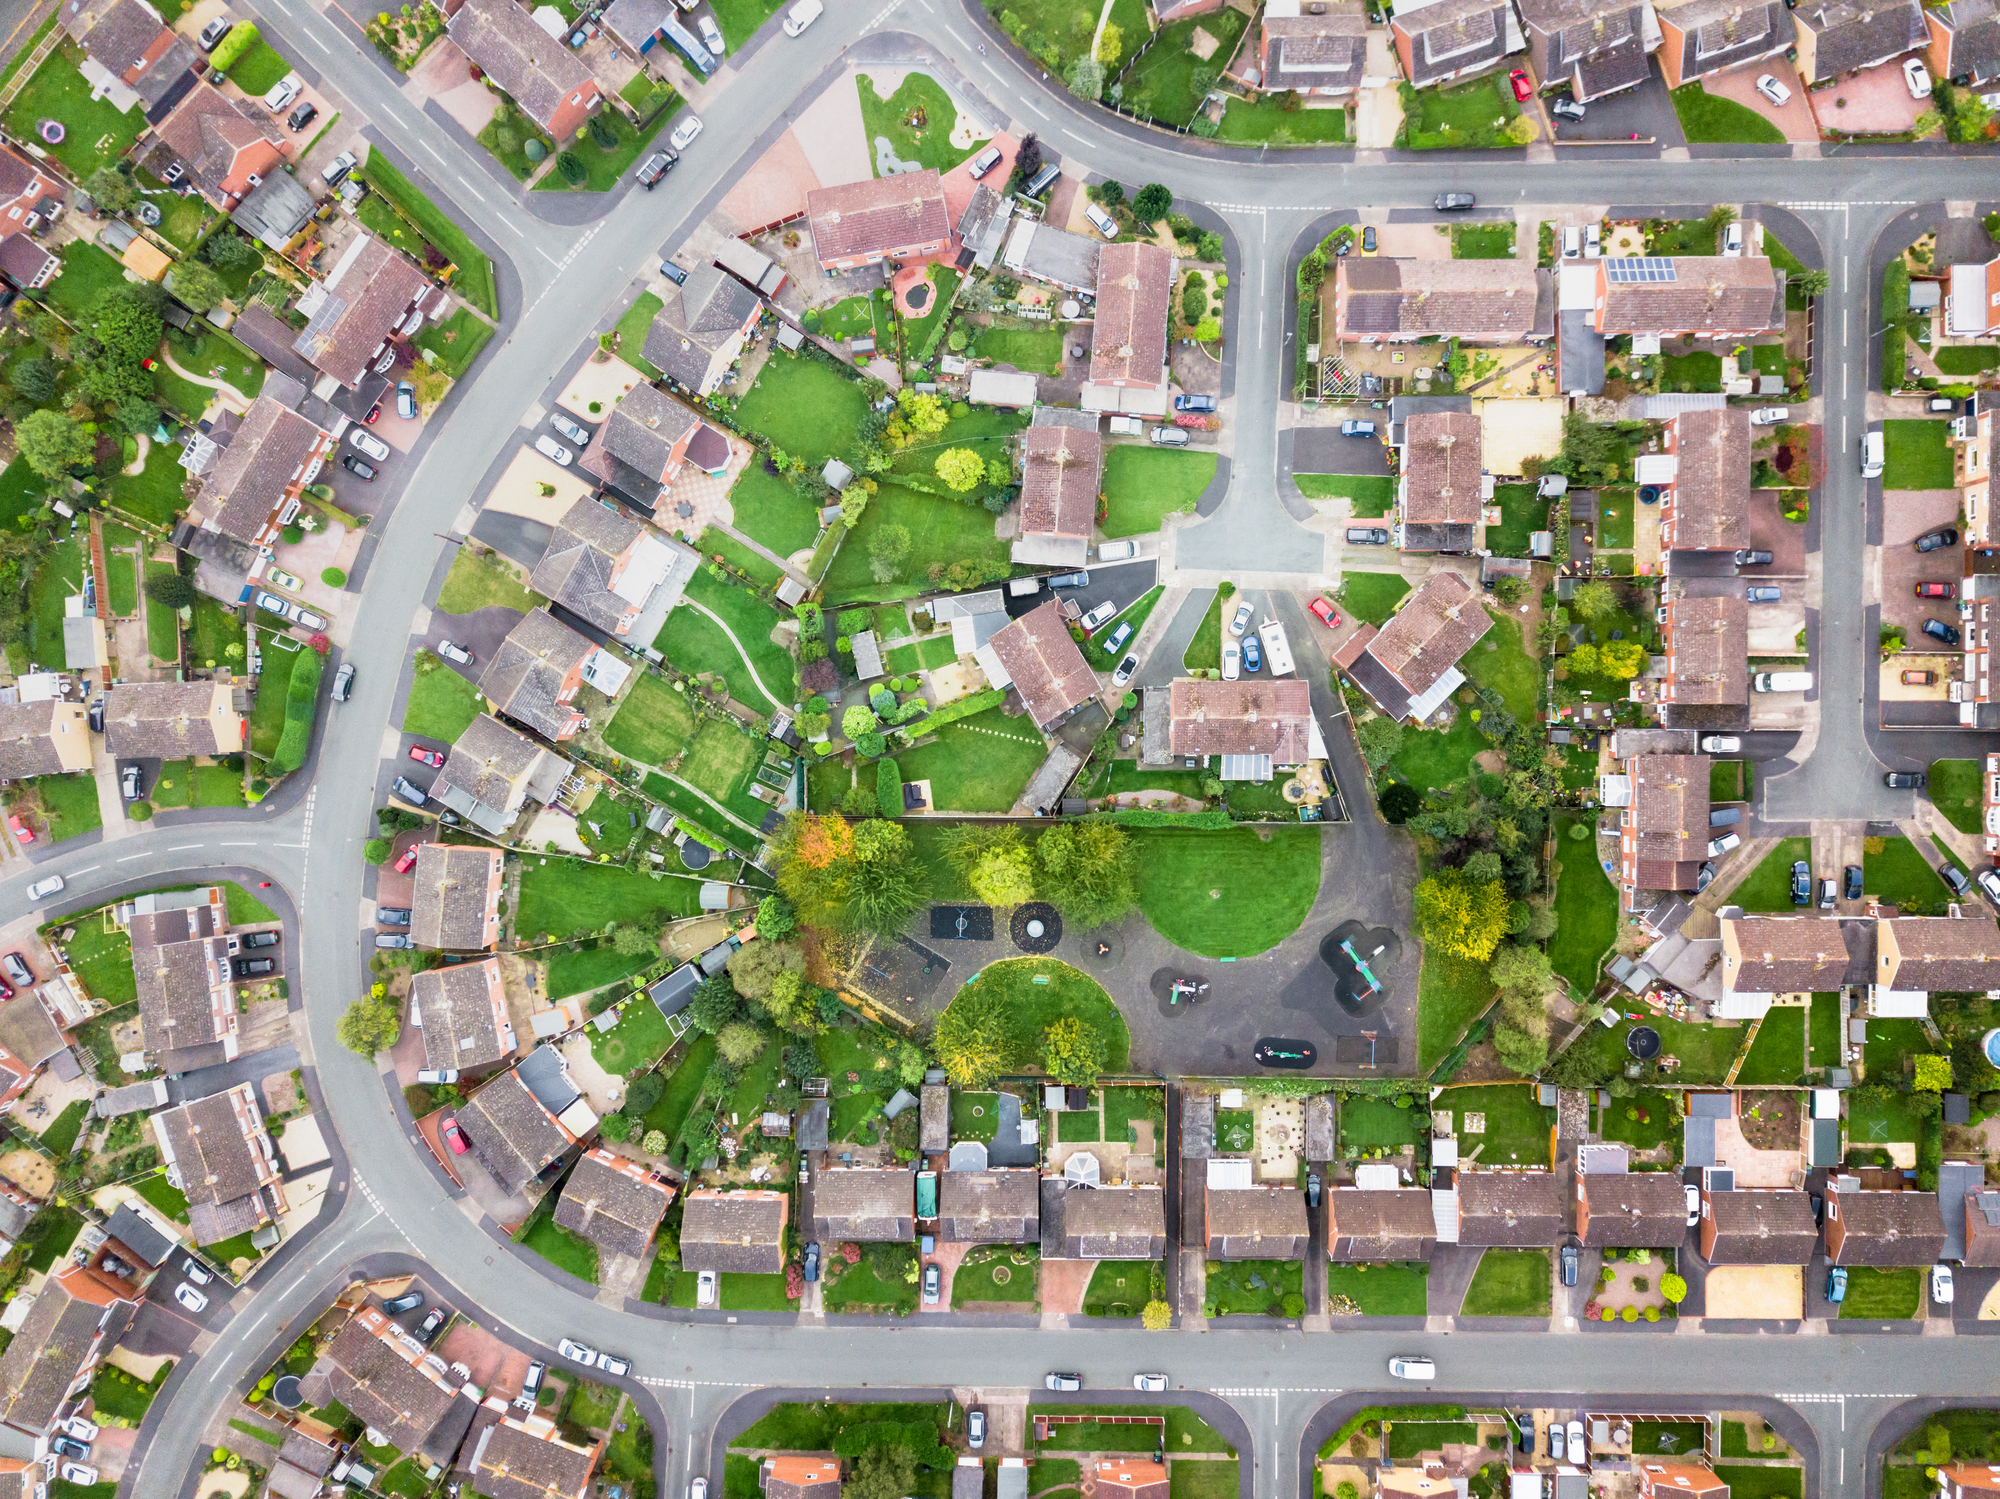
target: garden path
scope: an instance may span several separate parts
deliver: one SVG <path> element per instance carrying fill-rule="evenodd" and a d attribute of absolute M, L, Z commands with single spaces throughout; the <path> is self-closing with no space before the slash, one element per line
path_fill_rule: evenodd
<path fill-rule="evenodd" d="M 758 688 L 772 704 L 782 706 L 786 703 L 786 698 L 771 691 L 758 674 L 756 668 L 743 644 L 724 620 L 711 610 L 692 598 L 683 598 L 684 603 L 712 621 L 727 637 L 736 650 Z"/>
<path fill-rule="evenodd" d="M 164 338 L 159 352 L 162 359 L 173 372 L 190 383 L 216 390 L 224 403 L 231 406 L 240 413 L 248 410 L 252 400 L 234 386 L 223 380 L 198 374 L 183 367 L 174 358 Z"/>
<path fill-rule="evenodd" d="M 124 476 L 137 476 L 143 472 L 151 445 L 150 436 L 138 433 L 135 438 L 137 453 L 135 460 L 120 470 Z"/>

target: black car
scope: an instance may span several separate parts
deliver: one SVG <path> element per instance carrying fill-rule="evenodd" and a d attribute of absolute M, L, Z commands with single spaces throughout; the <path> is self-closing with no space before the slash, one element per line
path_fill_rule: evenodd
<path fill-rule="evenodd" d="M 1579 1242 L 1572 1238 L 1561 1246 L 1560 1259 L 1561 1279 L 1564 1286 L 1573 1286 L 1577 1283 L 1580 1258 Z"/>
<path fill-rule="evenodd" d="M 1345 538 L 1349 544 L 1362 545 L 1389 545 L 1390 535 L 1386 528 L 1374 527 L 1351 527 L 1346 529 Z"/>
<path fill-rule="evenodd" d="M 1322 1193 L 1322 1182 L 1318 1173 L 1309 1173 L 1307 1178 L 1306 1191 L 1307 1206 L 1316 1209 L 1319 1205 Z"/>
<path fill-rule="evenodd" d="M 1949 645 L 1958 645 L 1962 638 L 1960 629 L 1935 618 L 1927 618 L 1922 622 L 1921 629 L 1923 634 Z"/>
<path fill-rule="evenodd" d="M 428 1344 L 444 1323 L 448 1315 L 447 1310 L 440 1306 L 431 1310 L 417 1329 L 417 1336 Z"/>
<path fill-rule="evenodd" d="M 1774 559 L 1771 551 L 1763 550 L 1740 549 L 1735 552 L 1733 559 L 1736 566 L 1759 566 L 1770 565 Z"/>
<path fill-rule="evenodd" d="M 1717 871 L 1713 861 L 1706 861 L 1698 867 L 1696 893 L 1703 891 L 1715 878 Z"/>
<path fill-rule="evenodd" d="M 1439 212 L 1458 212 L 1469 211 L 1476 207 L 1476 198 L 1474 194 L 1463 192 L 1446 192 L 1438 195 L 1434 201 L 1434 209 Z"/>
<path fill-rule="evenodd" d="M 105 706 L 104 701 L 100 699 L 90 705 L 88 712 L 88 720 L 91 731 L 100 734 L 104 732 L 104 720 Z"/>
<path fill-rule="evenodd" d="M 1811 874 L 1809 865 L 1805 860 L 1794 861 L 1791 870 L 1790 891 L 1792 903 L 1796 906 L 1805 906 L 1811 902 Z"/>
<path fill-rule="evenodd" d="M 1279 1038 L 1265 1038 L 1258 1041 L 1253 1050 L 1253 1059 L 1261 1066 L 1290 1069 L 1308 1069 L 1316 1063 L 1316 1047 L 1308 1041 Z"/>
<path fill-rule="evenodd" d="M 342 466 L 364 481 L 371 481 L 377 476 L 377 469 L 353 453 L 342 456 Z"/>
<path fill-rule="evenodd" d="M 1948 863 L 1938 867 L 1938 874 L 1951 890 L 1954 895 L 1964 895 L 1971 889 L 1971 882 L 1967 875 L 1954 864 Z"/>
<path fill-rule="evenodd" d="M 1927 784 L 1927 775 L 1923 772 L 1887 772 L 1884 778 L 1885 785 L 1891 789 L 1923 789 Z"/>
<path fill-rule="evenodd" d="M 1373 255 L 1377 252 L 1378 241 L 1376 228 L 1372 225 L 1364 227 L 1362 235 L 1362 248 L 1364 255 Z"/>
<path fill-rule="evenodd" d="M 241 939 L 240 946 L 245 949 L 256 949 L 277 946 L 282 938 L 279 932 L 263 931 L 246 934 Z"/>
<path fill-rule="evenodd" d="M 803 1278 L 806 1283 L 813 1283 L 818 1281 L 820 1274 L 821 1246 L 816 1241 L 807 1245 L 803 1258 Z"/>
<path fill-rule="evenodd" d="M 410 1291 L 383 1303 L 383 1311 L 391 1315 L 396 1315 L 419 1308 L 424 1304 L 425 1299 L 422 1293 L 417 1291 Z"/>
<path fill-rule="evenodd" d="M 1849 865 L 1844 868 L 1843 894 L 1845 899 L 1853 900 L 1860 898 L 1863 892 L 1863 871 L 1861 866 Z"/>
<path fill-rule="evenodd" d="M 301 130 L 317 117 L 318 111 L 315 103 L 308 101 L 297 106 L 287 118 L 287 127 L 294 132 Z"/>
<path fill-rule="evenodd" d="M 413 912 L 411 908 L 397 908 L 377 905 L 375 916 L 378 925 L 407 928 L 411 925 Z"/>
<path fill-rule="evenodd" d="M 647 157 L 638 168 L 637 179 L 647 190 L 651 190 L 677 162 L 677 154 L 671 151 L 663 151 Z"/>
<path fill-rule="evenodd" d="M 1913 546 L 1918 553 L 1926 553 L 1956 545 L 1960 538 L 1956 528 L 1945 527 L 1928 532 L 1916 539 Z"/>
<path fill-rule="evenodd" d="M 235 977 L 239 979 L 268 975 L 276 971 L 276 960 L 269 958 L 258 959 L 237 959 L 232 962 L 232 969 Z"/>
<path fill-rule="evenodd" d="M 232 28 L 234 23 L 225 17 L 218 17 L 206 25 L 199 35 L 198 44 L 203 53 L 212 52 L 216 46 Z"/>

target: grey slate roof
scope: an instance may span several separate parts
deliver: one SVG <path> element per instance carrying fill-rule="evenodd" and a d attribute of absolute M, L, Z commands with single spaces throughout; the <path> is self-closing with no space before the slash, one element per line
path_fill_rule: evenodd
<path fill-rule="evenodd" d="M 421 1029 L 427 1065 L 433 1068 L 469 1070 L 492 1065 L 508 1055 L 492 1009 L 491 975 L 497 973 L 497 959 L 429 969 L 416 974 L 410 987 L 411 1005 L 422 1017 Z"/>
<path fill-rule="evenodd" d="M 685 285 L 668 284 L 662 298 L 663 305 L 647 330 L 642 356 L 669 378 L 690 389 L 704 393 L 712 375 L 721 372 L 712 368 L 716 356 L 740 334 L 746 322 L 760 313 L 761 299 L 745 283 L 706 263 L 688 271 Z"/>
<path fill-rule="evenodd" d="M 498 706 L 498 711 L 549 738 L 556 738 L 572 716 L 570 708 L 556 699 L 566 679 L 596 648 L 593 642 L 553 617 L 544 607 L 526 613 L 493 654 L 479 679 L 479 690 Z"/>
<path fill-rule="evenodd" d="M 567 1135 L 512 1069 L 484 1084 L 459 1110 L 457 1119 L 478 1157 L 508 1194 L 515 1194 L 528 1187 L 545 1168 L 562 1156 L 571 1144 Z"/>
<path fill-rule="evenodd" d="M 1031 1168 L 978 1171 L 946 1171 L 939 1175 L 939 1235 L 945 1242 L 1025 1243 L 1040 1239 L 1040 1173 Z"/>
<path fill-rule="evenodd" d="M 1459 1243 L 1484 1247 L 1552 1247 L 1562 1236 L 1568 1218 L 1560 1184 L 1552 1173 L 1536 1171 L 1460 1171 L 1456 1182 L 1460 1216 Z"/>
<path fill-rule="evenodd" d="M 1393 24 L 1411 38 L 1412 84 L 1421 88 L 1449 76 L 1495 63 L 1508 52 L 1508 8 L 1505 0 L 1434 0 L 1432 4 L 1397 14 Z"/>
<path fill-rule="evenodd" d="M 685 1270 L 770 1274 L 784 1270 L 787 1203 L 782 1192 L 730 1192 L 705 1190 L 689 1193 L 684 1203 L 680 1238 L 681 1264 Z"/>
<path fill-rule="evenodd" d="M 118 1300 L 108 1307 L 70 1293 L 66 1281 L 88 1291 L 102 1291 L 93 1272 L 79 1269 L 50 1275 L 0 1361 L 0 1422 L 40 1435 L 50 1423 L 96 1342 L 101 1328 L 112 1342 L 128 1327 L 135 1308 L 132 1301 Z"/>
<path fill-rule="evenodd" d="M 1949 76 L 1970 75 L 1976 83 L 1985 83 L 2000 76 L 2000 0 L 1948 0 L 1945 4 L 1926 13 L 1932 28 L 1945 34 L 1948 39 L 1948 62 L 1943 71 Z"/>
<path fill-rule="evenodd" d="M 411 940 L 419 947 L 461 951 L 482 950 L 492 945 L 496 932 L 487 923 L 493 868 L 501 856 L 499 850 L 479 846 L 426 843 L 420 847 L 415 871 Z"/>
<path fill-rule="evenodd" d="M 1814 84 L 1893 58 L 1925 44 L 1930 36 L 1919 0 L 1819 0 L 1794 11 L 1794 23 L 1815 33 Z"/>
<path fill-rule="evenodd" d="M 614 1167 L 593 1150 L 584 1154 L 571 1173 L 553 1213 L 556 1223 L 608 1251 L 636 1258 L 644 1254 L 673 1197 L 665 1183 L 649 1174 L 643 1182 Z"/>
<path fill-rule="evenodd" d="M 812 1231 L 815 1239 L 863 1242 L 910 1242 L 915 1236 L 915 1177 L 912 1171 L 900 1168 L 837 1167 L 820 1171 L 814 1182 Z"/>
<path fill-rule="evenodd" d="M 1762 4 L 1746 4 L 1741 0 L 1690 0 L 1684 4 L 1658 7 L 1658 18 L 1682 31 L 1679 66 L 1683 79 L 1693 79 L 1783 51 L 1796 41 L 1796 29 L 1791 12 L 1781 0 L 1763 0 Z M 1673 48 L 1675 39 L 1668 37 L 1665 45 Z"/>

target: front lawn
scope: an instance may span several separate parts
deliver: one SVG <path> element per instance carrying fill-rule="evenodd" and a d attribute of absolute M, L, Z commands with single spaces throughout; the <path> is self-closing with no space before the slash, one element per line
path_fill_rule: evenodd
<path fill-rule="evenodd" d="M 1736 1078 L 1738 1087 L 1789 1086 L 1802 1081 L 1805 1067 L 1806 1009 L 1800 1005 L 1771 1008 L 1764 1017 Z"/>
<path fill-rule="evenodd" d="M 1106 458 L 1102 483 L 1108 510 L 1102 529 L 1108 537 L 1121 537 L 1158 531 L 1166 514 L 1195 512 L 1200 497 L 1215 477 L 1218 457 L 1213 452 L 1169 449 L 1127 444 L 1113 447 Z"/>
<path fill-rule="evenodd" d="M 496 555 L 484 555 L 462 546 L 458 551 L 438 596 L 437 609 L 448 615 L 466 615 L 488 607 L 507 607 L 526 613 L 536 608 L 542 600 L 525 587 L 516 572 Z"/>
<path fill-rule="evenodd" d="M 928 570 L 934 565 L 950 566 L 961 561 L 988 563 L 1011 572 L 1008 544 L 997 537 L 994 517 L 982 506 L 918 491 L 885 482 L 870 503 L 859 525 L 847 535 L 823 581 L 827 603 L 839 603 L 854 599 L 880 600 L 907 597 L 929 591 Z M 868 548 L 881 526 L 901 524 L 910 531 L 911 548 L 896 581 L 885 585 L 874 581 Z"/>
<path fill-rule="evenodd" d="M 1791 866 L 1795 861 L 1812 859 L 1810 838 L 1782 839 L 1730 895 L 1730 900 L 1750 914 L 1790 912 L 1795 909 L 1790 894 Z"/>
<path fill-rule="evenodd" d="M 1451 226 L 1452 257 L 1456 259 L 1488 259 L 1513 258 L 1516 248 L 1516 229 L 1511 221 L 1490 224 L 1466 223 Z"/>
<path fill-rule="evenodd" d="M 1206 670 L 1219 672 L 1222 632 L 1221 614 L 1226 601 L 1234 612 L 1234 592 L 1227 595 L 1219 588 L 1213 596 L 1195 632 L 1183 653 L 1183 666 L 1190 671 Z"/>
<path fill-rule="evenodd" d="M 1329 1264 L 1327 1268 L 1327 1292 L 1329 1298 L 1344 1297 L 1358 1306 L 1362 1315 L 1423 1317 L 1427 1311 L 1428 1263 L 1405 1263 Z"/>
<path fill-rule="evenodd" d="M 1953 459 L 1946 420 L 1893 419 L 1883 422 L 1886 458 L 1882 482 L 1884 490 L 1943 490 L 1953 487 Z"/>
<path fill-rule="evenodd" d="M 1487 148 L 1508 147 L 1503 132 L 1521 110 L 1504 75 L 1497 73 L 1455 87 L 1414 89 L 1402 86 L 1405 120 L 1400 144 L 1411 150 Z"/>
<path fill-rule="evenodd" d="M 1207 71 L 1211 77 L 1233 54 L 1249 18 L 1239 11 L 1227 9 L 1171 23 L 1156 31 L 1152 47 L 1124 76 L 1123 105 L 1134 113 L 1176 127 L 1188 125 L 1205 97 L 1196 87 L 1196 70 Z M 1220 43 L 1206 65 L 1190 49 L 1197 26 Z M 1145 37 L 1144 30 L 1125 32 L 1125 46 L 1133 51 Z"/>
<path fill-rule="evenodd" d="M 1549 1314 L 1551 1301 L 1551 1262 L 1548 1250 L 1487 1249 L 1483 1254 L 1459 1314 L 1468 1317 L 1541 1317 Z"/>
<path fill-rule="evenodd" d="M 896 758 L 903 783 L 929 779 L 934 810 L 1001 813 L 1009 811 L 1048 754 L 1047 743 L 1025 717 L 1008 718 L 998 706 L 941 728 L 933 742 L 899 753 Z"/>
<path fill-rule="evenodd" d="M 1932 352 L 1932 360 L 1942 374 L 1957 376 L 1975 376 L 2000 366 L 2000 347 L 1989 345 L 1939 347 Z"/>
<path fill-rule="evenodd" d="M 1554 907 L 1559 926 L 1547 945 L 1552 968 L 1570 983 L 1572 996 L 1581 1002 L 1595 990 L 1601 963 L 1616 941 L 1619 921 L 1619 895 L 1597 861 L 1595 836 L 1576 840 L 1570 836 L 1571 827 L 1594 828 L 1595 818 L 1557 818 L 1556 833 L 1560 874 Z"/>
<path fill-rule="evenodd" d="M 1689 144 L 1782 144 L 1785 138 L 1781 129 L 1754 110 L 1734 100 L 1708 93 L 1699 81 L 1688 83 L 1672 91 L 1673 102 L 1683 132 Z"/>
<path fill-rule="evenodd" d="M 48 775 L 18 783 L 8 802 L 10 809 L 25 805 L 15 797 L 32 796 L 39 804 L 39 815 L 31 818 L 41 824 L 41 837 L 53 843 L 101 829 L 102 823 L 95 779 L 89 772 Z"/>
<path fill-rule="evenodd" d="M 1090 1316 L 1136 1317 L 1151 1298 L 1153 1267 L 1144 1263 L 1125 1261 L 1101 1261 L 1094 1270 L 1083 1300 L 1083 1311 Z"/>
<path fill-rule="evenodd" d="M 1206 1314 L 1210 1317 L 1236 1315 L 1296 1317 L 1303 1313 L 1303 1265 L 1297 1261 L 1225 1261 L 1210 1259 L 1206 1267 Z"/>
<path fill-rule="evenodd" d="M 427 326 L 414 340 L 416 346 L 435 355 L 436 363 L 454 380 L 462 376 L 494 333 L 494 327 L 471 312 L 470 308 L 460 307 L 444 322 Z"/>
<path fill-rule="evenodd" d="M 1386 515 L 1395 503 L 1396 479 L 1383 475 L 1294 474 L 1294 481 L 1304 497 L 1314 500 L 1344 498 L 1350 500 L 1350 513 L 1354 518 L 1373 519 Z"/>
<path fill-rule="evenodd" d="M 1726 1484 L 1732 1499 L 1799 1499 L 1803 1492 L 1803 1468 L 1794 1466 L 1760 1465 L 1718 1465 L 1715 1470 L 1717 1478 Z"/>
<path fill-rule="evenodd" d="M 491 318 L 498 315 L 493 264 L 461 228 L 411 182 L 385 155 L 371 147 L 365 164 L 355 173 L 389 203 L 457 267 L 453 285 L 465 298 Z M 379 232 L 389 232 L 392 239 L 421 262 L 423 245 L 419 238 L 393 224 L 385 225 L 363 213 L 363 220 Z"/>
<path fill-rule="evenodd" d="M 1749 788 L 1743 783 L 1748 769 L 1747 762 L 1736 760 L 1715 760 L 1711 762 L 1710 781 L 1710 802 L 1729 802 L 1747 799 Z"/>
<path fill-rule="evenodd" d="M 246 96 L 257 97 L 266 94 L 292 72 L 291 64 L 266 42 L 260 39 L 249 47 L 229 71 L 229 78 Z"/>
<path fill-rule="evenodd" d="M 1259 96 L 1255 101 L 1230 98 L 1217 138 L 1229 143 L 1285 146 L 1339 144 L 1347 139 L 1347 116 L 1345 108 L 1287 109 L 1277 101 Z"/>
<path fill-rule="evenodd" d="M 1981 762 L 1972 758 L 1932 761 L 1928 773 L 1928 793 L 1933 804 L 1959 832 L 1976 835 L 1981 832 L 1982 784 Z"/>
<path fill-rule="evenodd" d="M 1868 894 L 1903 909 L 1913 906 L 1939 905 L 1938 915 L 1950 893 L 1927 857 L 1905 837 L 1899 836 L 1885 839 L 1869 838 L 1864 846 L 1864 887 Z M 1879 842 L 1882 846 L 1880 852 L 1873 851 L 1872 846 Z"/>
<path fill-rule="evenodd" d="M 856 76 L 864 133 L 876 177 L 887 175 L 879 142 L 886 139 L 897 162 L 948 171 L 983 148 L 988 138 L 983 136 L 964 144 L 953 141 L 958 115 L 948 93 L 934 80 L 920 72 L 909 72 L 886 100 L 879 95 L 871 77 L 864 73 Z M 913 117 L 924 120 L 920 128 L 911 126 Z"/>
<path fill-rule="evenodd" d="M 1663 356 L 1659 383 L 1661 391 L 1719 393 L 1722 389 L 1721 356 L 1705 351 L 1695 351 L 1687 353 Z"/>
<path fill-rule="evenodd" d="M 955 1309 L 970 1303 L 1019 1303 L 1022 1310 L 1033 1310 L 1037 1302 L 1037 1262 L 1034 1249 L 1024 1246 L 996 1246 L 972 1250 L 960 1264 L 953 1277 L 952 1304 Z"/>
<path fill-rule="evenodd" d="M 618 355 L 623 361 L 639 370 L 649 378 L 658 378 L 661 373 L 641 356 L 651 323 L 664 306 L 661 298 L 651 292 L 643 292 L 622 315 L 616 325 Z"/>
<path fill-rule="evenodd" d="M 1213 831 L 1133 830 L 1138 857 L 1138 891 L 1141 910 L 1158 933 L 1188 951 L 1215 958 L 1246 957 L 1269 949 L 1297 928 L 1312 908 L 1321 878 L 1320 833 L 1305 828 L 1254 830 L 1245 828 Z"/>
<path fill-rule="evenodd" d="M 403 732 L 450 744 L 454 742 L 486 708 L 485 700 L 476 689 L 429 652 L 420 652 L 402 724 Z"/>
<path fill-rule="evenodd" d="M 693 914 L 698 894 L 696 881 L 654 878 L 642 871 L 610 865 L 592 865 L 577 859 L 530 855 L 521 861 L 519 908 L 513 924 L 516 937 L 524 942 L 546 936 L 556 940 L 600 931 L 613 920 L 631 921 L 648 916 L 675 918 Z"/>
<path fill-rule="evenodd" d="M 1404 596 L 1410 591 L 1411 585 L 1401 574 L 1348 571 L 1336 593 L 1345 613 L 1379 627 L 1387 622 Z"/>
<path fill-rule="evenodd" d="M 869 1259 L 849 1267 L 823 1289 L 823 1306 L 828 1313 L 885 1313 L 904 1315 L 916 1311 L 919 1293 L 916 1283 L 905 1279 L 901 1262 L 916 1263 L 915 1245 L 885 1245 L 869 1246 L 885 1264 L 886 1273 L 881 1273 Z"/>
<path fill-rule="evenodd" d="M 636 129 L 618 110 L 603 110 L 567 146 L 563 151 L 584 168 L 584 181 L 573 189 L 559 167 L 546 173 L 536 182 L 536 190 L 571 190 L 602 193 L 615 189 L 627 169 L 633 164 L 667 122 L 670 111 L 661 110 L 644 127 Z M 610 130 L 612 145 L 601 145 L 593 131 L 600 125 Z"/>
<path fill-rule="evenodd" d="M 647 764 L 663 764 L 694 735 L 695 716 L 685 700 L 685 694 L 651 673 L 640 675 L 617 707 L 616 712 L 603 731 L 604 742 L 615 752 Z"/>
<path fill-rule="evenodd" d="M 538 1212 L 519 1242 L 558 1268 L 588 1283 L 596 1283 L 598 1258 L 596 1246 L 557 1225 L 550 1216 Z"/>
<path fill-rule="evenodd" d="M 749 536 L 780 557 L 812 547 L 822 530 L 814 504 L 799 496 L 789 483 L 766 472 L 761 463 L 753 463 L 730 490 L 729 497 L 735 529 Z"/>
<path fill-rule="evenodd" d="M 1846 1295 L 1840 1305 L 1839 1317 L 1844 1320 L 1904 1320 L 1916 1316 L 1923 1303 L 1923 1270 L 1918 1267 L 1879 1269 L 1863 1266 L 1851 1266 L 1848 1272 L 1849 1277 Z"/>
<path fill-rule="evenodd" d="M 1059 328 L 1014 329 L 1010 328 L 987 328 L 972 343 L 971 354 L 1021 371 L 1052 375 L 1058 374 L 1062 368 L 1064 335 Z"/>
<path fill-rule="evenodd" d="M 295 645 L 288 649 L 277 642 L 288 637 L 266 635 L 262 647 L 262 670 L 259 676 L 249 718 L 249 748 L 256 757 L 268 760 L 275 751 L 283 730 L 288 689 L 292 671 L 304 649 Z M 149 607 L 149 625 L 162 616 L 173 618 L 167 611 Z M 160 655 L 157 643 L 153 647 L 155 656 Z"/>
<path fill-rule="evenodd" d="M 86 55 L 79 44 L 65 39 L 43 63 L 15 97 L 3 120 L 8 133 L 18 140 L 32 140 L 51 155 L 76 179 L 86 178 L 98 167 L 111 165 L 126 153 L 145 126 L 143 110 L 120 111 L 105 99 L 93 97 L 92 87 L 78 70 Z M 65 127 L 65 140 L 52 147 L 42 144 L 35 127 L 44 119 L 54 119 Z"/>
<path fill-rule="evenodd" d="M 1555 1111 L 1539 1104 L 1534 1084 L 1505 1083 L 1448 1089 L 1432 1101 L 1433 1111 L 1454 1113 L 1461 1160 L 1489 1168 L 1496 1166 L 1546 1166 L 1550 1162 Z"/>
<path fill-rule="evenodd" d="M 780 6 L 781 0 L 713 0 L 712 8 L 722 29 L 727 46 L 732 51 L 739 48 L 755 34 L 758 29 L 774 15 Z"/>

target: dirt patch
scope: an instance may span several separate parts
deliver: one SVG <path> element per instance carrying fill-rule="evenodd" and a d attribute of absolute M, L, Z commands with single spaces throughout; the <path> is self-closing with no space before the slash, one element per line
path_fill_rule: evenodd
<path fill-rule="evenodd" d="M 1795 1149 L 1800 1137 L 1804 1093 L 1770 1090 L 1745 1091 L 1740 1097 L 1738 1123 L 1746 1141 L 1756 1149 L 1773 1151 Z"/>
<path fill-rule="evenodd" d="M 1212 58 L 1219 48 L 1220 40 L 1199 26 L 1193 30 L 1188 49 L 1200 60 L 1206 61 Z"/>
<path fill-rule="evenodd" d="M 52 1194 L 56 1183 L 56 1175 L 52 1165 L 41 1155 L 29 1150 L 14 1150 L 0 1156 L 0 1175 L 34 1196 L 45 1199 Z"/>
<path fill-rule="evenodd" d="M 1797 1320 L 1802 1316 L 1804 1304 L 1803 1268 L 1798 1266 L 1724 1266 L 1711 1268 L 1705 1280 L 1706 1319 L 1747 1320 Z"/>

